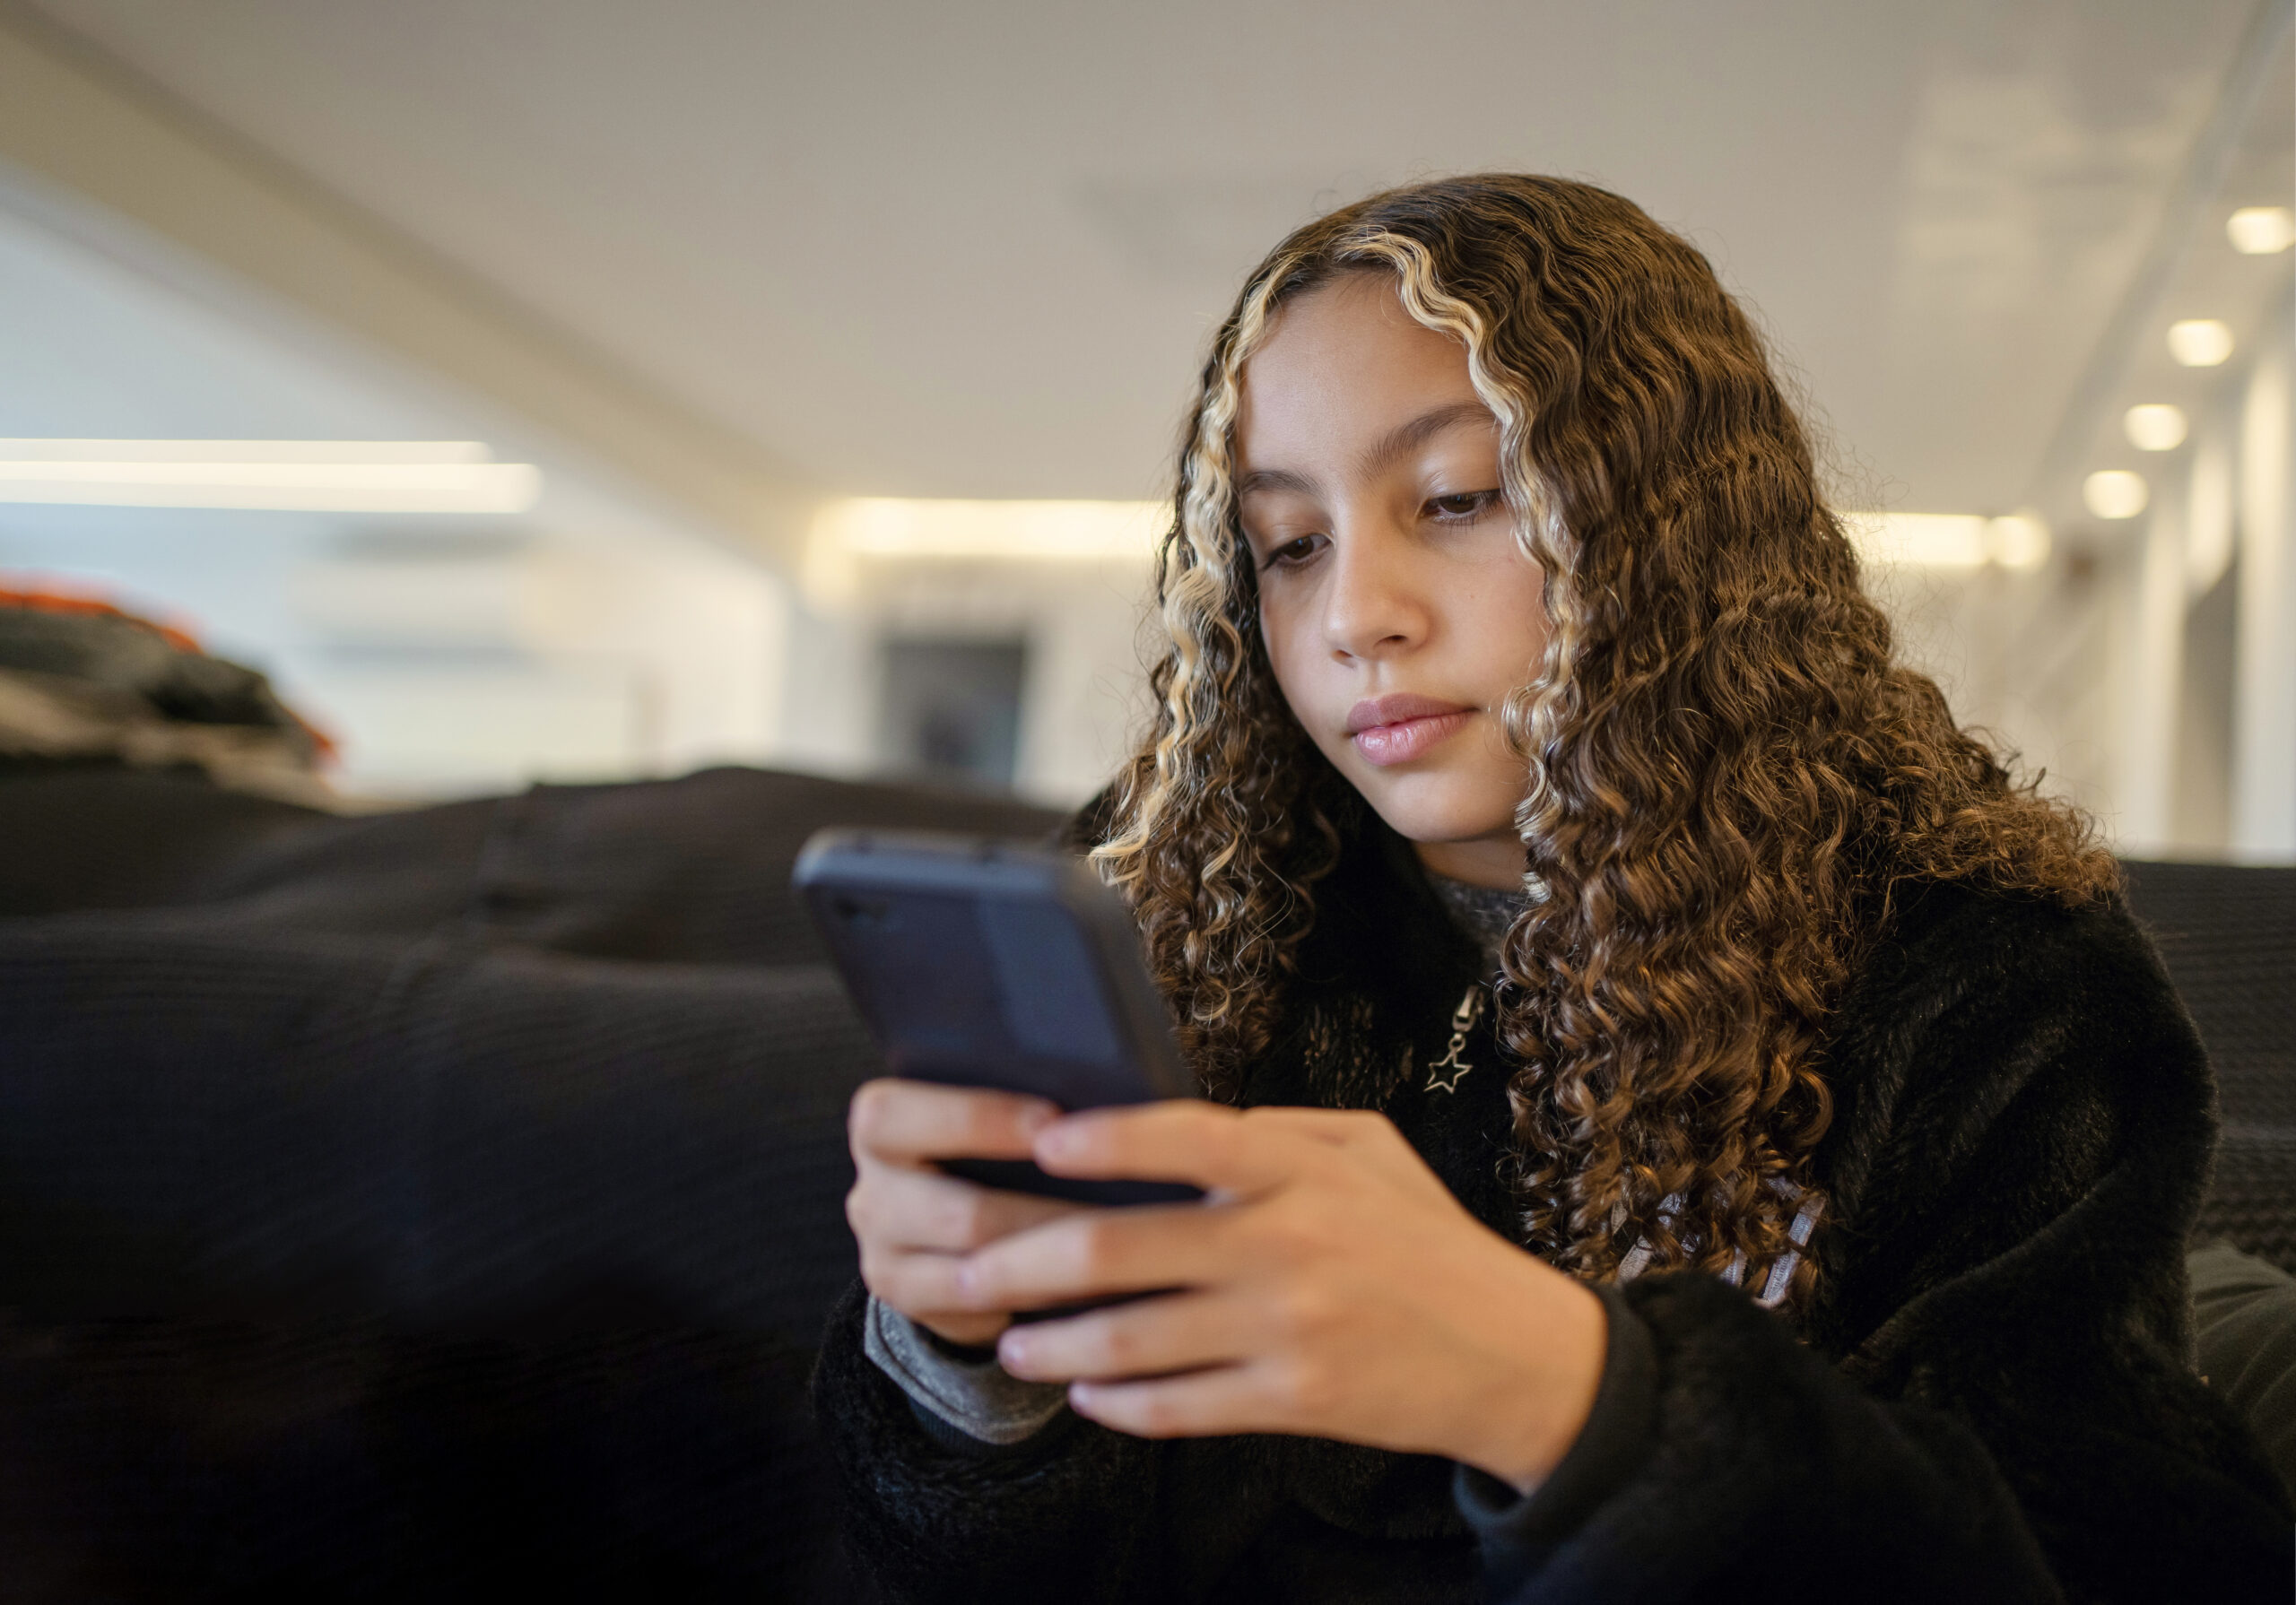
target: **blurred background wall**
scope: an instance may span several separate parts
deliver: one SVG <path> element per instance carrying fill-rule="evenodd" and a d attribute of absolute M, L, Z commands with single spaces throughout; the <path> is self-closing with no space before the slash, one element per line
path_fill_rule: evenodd
<path fill-rule="evenodd" d="M 921 775 L 1072 802 L 1097 787 L 1138 720 L 1142 592 L 1175 432 L 1206 336 L 1247 268 L 1290 227 L 1387 183 L 1504 167 L 1580 176 L 1623 192 L 1694 239 L 1758 314 L 1812 416 L 1909 646 L 1952 696 L 2144 855 L 2296 858 L 2296 575 L 2289 486 L 2296 80 L 2286 0 L 1940 0 L 1935 4 L 1174 4 L 1126 7 L 570 0 L 0 0 L 0 584 L 75 589 L 169 619 L 257 667 L 341 744 L 344 791 L 387 800 L 676 772 L 711 761 Z"/>

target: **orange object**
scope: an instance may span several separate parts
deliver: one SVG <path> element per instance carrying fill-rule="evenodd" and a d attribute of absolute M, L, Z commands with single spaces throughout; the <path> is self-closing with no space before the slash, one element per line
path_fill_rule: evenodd
<path fill-rule="evenodd" d="M 204 649 L 194 636 L 182 629 L 136 614 L 90 596 L 45 589 L 22 589 L 0 586 L 0 606 L 65 614 L 113 618 L 154 633 L 178 652 L 204 655 Z M 313 743 L 317 759 L 329 763 L 340 756 L 336 742 L 291 707 L 286 711 Z"/>
<path fill-rule="evenodd" d="M 203 650 L 196 638 L 186 632 L 88 597 L 43 590 L 22 590 L 0 587 L 0 605 L 51 612 L 116 618 L 152 631 L 179 651 L 196 653 Z"/>

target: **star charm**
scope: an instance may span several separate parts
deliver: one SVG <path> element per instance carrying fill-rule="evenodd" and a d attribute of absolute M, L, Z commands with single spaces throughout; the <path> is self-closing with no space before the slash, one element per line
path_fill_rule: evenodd
<path fill-rule="evenodd" d="M 1422 1091 L 1455 1092 L 1459 1081 L 1474 1067 L 1459 1057 L 1467 1045 L 1467 1036 L 1482 1014 L 1483 998 L 1481 986 L 1469 987 L 1451 1019 L 1452 1034 L 1443 1057 L 1429 1065 L 1430 1077 Z M 1440 1080 L 1439 1072 L 1448 1068 L 1454 1072 L 1448 1080 Z"/>
<path fill-rule="evenodd" d="M 1431 1073 L 1423 1091 L 1455 1092 L 1458 1084 L 1474 1067 L 1466 1063 L 1456 1063 L 1455 1071 L 1448 1080 L 1439 1079 L 1435 1072 L 1452 1062 L 1447 1060 L 1444 1063 L 1430 1066 Z"/>

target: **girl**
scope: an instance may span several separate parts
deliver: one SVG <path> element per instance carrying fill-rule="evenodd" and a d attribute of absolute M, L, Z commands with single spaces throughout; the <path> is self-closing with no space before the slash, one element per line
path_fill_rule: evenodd
<path fill-rule="evenodd" d="M 1393 190 L 1299 230 L 1256 270 L 1215 340 L 1185 444 L 1157 587 L 1168 635 L 1152 735 L 1075 833 L 1134 907 L 1205 1098 L 1068 1118 L 1022 1098 L 888 1081 L 864 1088 L 851 1113 L 864 1281 L 831 1326 L 816 1392 L 846 1470 L 855 1544 L 893 1598 L 1071 1601 L 1793 1598 L 2229 1598 L 2285 1584 L 2289 1514 L 2274 1477 L 2191 1370 L 2183 1249 L 2213 1135 L 2204 1054 L 2083 820 L 2011 779 L 1926 680 L 1901 668 L 1752 328 L 1698 253 L 1618 196 L 1561 179 L 1489 175 Z M 1057 1174 L 1186 1179 L 1213 1191 L 1206 1206 L 1096 1211 L 972 1188 L 934 1167 L 953 1156 L 1031 1157 Z M 1150 1297 L 1017 1326 L 1013 1314 L 1129 1293 Z"/>

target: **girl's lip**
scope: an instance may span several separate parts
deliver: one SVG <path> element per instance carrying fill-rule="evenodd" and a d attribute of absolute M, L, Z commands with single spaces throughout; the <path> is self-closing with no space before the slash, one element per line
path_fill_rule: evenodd
<path fill-rule="evenodd" d="M 1345 732 L 1352 736 L 1377 726 L 1398 724 L 1422 718 L 1471 711 L 1464 705 L 1414 693 L 1395 693 L 1358 702 L 1350 710 L 1345 722 Z"/>
<path fill-rule="evenodd" d="M 1439 705 L 1441 710 L 1420 713 L 1354 729 L 1351 737 L 1363 759 L 1375 767 L 1390 767 L 1415 759 L 1463 727 L 1474 710 L 1449 705 Z"/>

